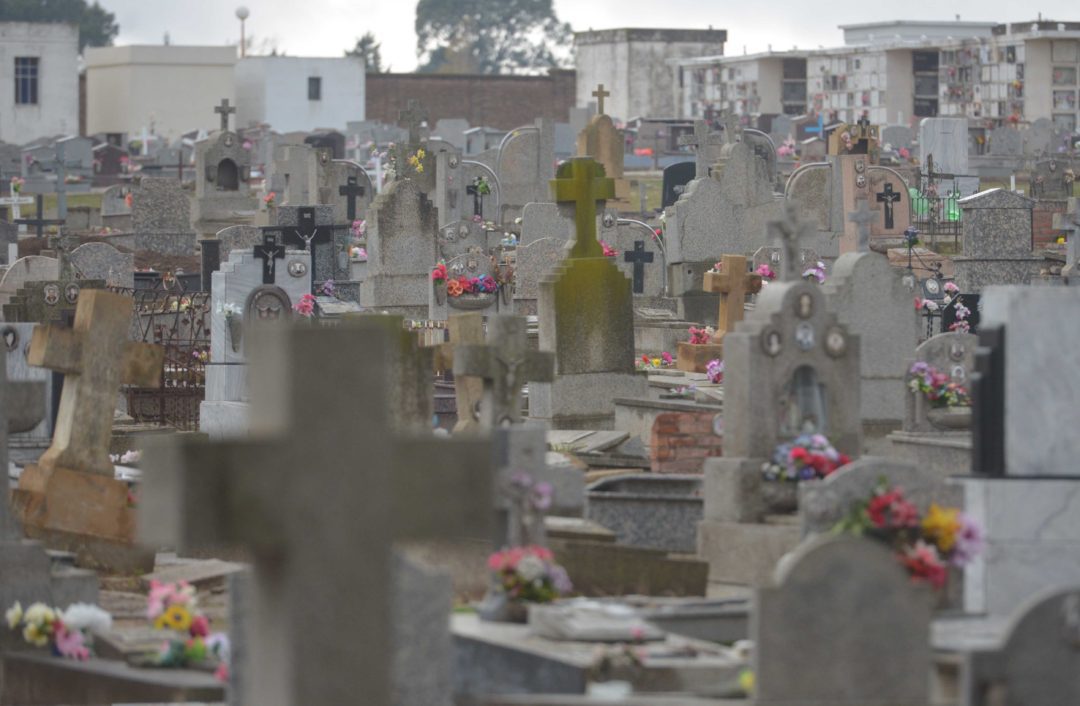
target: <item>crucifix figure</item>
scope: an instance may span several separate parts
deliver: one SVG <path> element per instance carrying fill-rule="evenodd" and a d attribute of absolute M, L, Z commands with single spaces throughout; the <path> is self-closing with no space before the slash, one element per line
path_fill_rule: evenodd
<path fill-rule="evenodd" d="M 633 291 L 636 295 L 644 293 L 644 264 L 653 262 L 654 258 L 654 254 L 645 250 L 645 242 L 640 240 L 634 242 L 634 250 L 624 252 L 624 262 L 633 263 Z"/>
<path fill-rule="evenodd" d="M 149 449 L 140 503 L 141 540 L 184 549 L 224 545 L 248 548 L 254 567 L 250 596 L 250 655 L 244 662 L 246 703 L 273 706 L 362 703 L 377 706 L 392 705 L 392 561 L 395 541 L 440 538 L 491 539 L 494 526 L 492 455 L 490 441 L 399 436 L 390 425 L 387 413 L 389 386 L 383 366 L 356 363 L 392 359 L 392 334 L 384 326 L 362 319 L 343 319 L 337 327 L 276 327 L 252 333 L 259 339 L 250 349 L 251 439 L 218 442 L 174 436 Z M 326 562 L 348 556 L 328 571 Z"/>
<path fill-rule="evenodd" d="M 870 225 L 876 218 L 875 214 L 869 210 L 867 200 L 861 198 L 857 200 L 857 210 L 848 214 L 847 221 L 857 224 L 858 236 L 856 252 L 866 252 L 869 250 L 870 230 Z"/>
<path fill-rule="evenodd" d="M 365 193 L 365 188 L 359 185 L 356 176 L 348 176 L 346 185 L 339 186 L 339 195 L 347 197 L 347 218 L 350 223 L 356 219 L 356 202 L 358 197 L 362 197 Z"/>
<path fill-rule="evenodd" d="M 115 468 L 109 458 L 109 446 L 116 399 L 122 384 L 154 387 L 159 386 L 164 362 L 163 346 L 127 340 L 134 305 L 131 298 L 103 290 L 84 290 L 79 297 L 73 326 L 69 328 L 52 325 L 34 328 L 28 355 L 29 364 L 65 374 L 52 444 L 39 460 L 38 467 L 47 472 L 55 468 L 112 476 Z"/>
<path fill-rule="evenodd" d="M 893 204 L 901 202 L 901 193 L 894 191 L 891 183 L 888 182 L 884 184 L 883 191 L 876 194 L 877 203 L 884 203 L 884 224 L 886 230 L 894 229 Z"/>
<path fill-rule="evenodd" d="M 522 422 L 522 387 L 528 382 L 551 382 L 554 378 L 554 353 L 531 350 L 528 344 L 525 318 L 517 316 L 496 316 L 489 319 L 486 345 L 459 345 L 454 352 L 454 374 L 478 377 L 484 379 L 484 396 L 481 404 L 480 423 L 485 429 L 493 429 Z"/>
<path fill-rule="evenodd" d="M 278 226 L 264 227 L 260 230 L 264 233 L 282 233 L 284 237 L 284 244 L 303 250 L 309 250 L 311 254 L 311 266 L 310 271 L 313 293 L 316 282 L 322 273 L 317 272 L 318 254 L 321 250 L 321 246 L 330 244 L 335 231 L 345 229 L 349 225 L 330 225 L 318 226 L 315 222 L 315 207 L 298 207 L 297 212 L 297 226 Z"/>
<path fill-rule="evenodd" d="M 421 138 L 421 126 L 427 119 L 427 115 L 418 100 L 412 99 L 408 99 L 406 110 L 399 111 L 399 124 L 403 124 L 407 127 L 409 134 L 409 145 L 414 146 L 419 145 Z"/>
<path fill-rule="evenodd" d="M 214 108 L 214 112 L 221 115 L 221 131 L 224 132 L 228 131 L 229 123 L 229 115 L 236 112 L 236 108 L 230 106 L 230 99 L 224 98 L 219 105 Z"/>
<path fill-rule="evenodd" d="M 34 226 L 36 230 L 36 234 L 38 238 L 44 238 L 44 227 L 48 225 L 56 225 L 60 226 L 64 225 L 65 220 L 61 219 L 48 220 L 43 218 L 43 196 L 40 194 L 36 194 L 36 218 L 32 219 L 17 219 L 13 221 L 16 224 L 21 225 Z"/>
<path fill-rule="evenodd" d="M 571 258 L 603 257 L 603 250 L 596 236 L 596 217 L 598 203 L 615 197 L 614 181 L 606 176 L 602 165 L 587 156 L 569 159 L 558 166 L 555 180 L 550 181 L 554 199 L 558 203 L 575 203 L 576 240 L 570 254 Z"/>
<path fill-rule="evenodd" d="M 597 99 L 597 115 L 605 115 L 604 105 L 605 98 L 610 97 L 611 93 L 605 90 L 604 84 L 600 83 L 595 91 L 591 95 Z"/>
<path fill-rule="evenodd" d="M 767 224 L 767 231 L 771 241 L 780 240 L 779 244 L 782 254 L 780 265 L 780 281 L 785 282 L 799 279 L 800 273 L 800 266 L 799 241 L 814 234 L 814 226 L 798 217 L 797 209 L 793 203 L 787 202 L 785 209 L 785 216 L 783 220 L 777 221 L 772 221 Z"/>
<path fill-rule="evenodd" d="M 276 236 L 272 233 L 263 232 L 263 244 L 254 246 L 254 256 L 259 259 L 263 260 L 263 265 L 262 284 L 274 284 L 276 280 L 276 261 L 279 259 L 284 259 L 286 249 L 284 245 L 278 244 Z"/>

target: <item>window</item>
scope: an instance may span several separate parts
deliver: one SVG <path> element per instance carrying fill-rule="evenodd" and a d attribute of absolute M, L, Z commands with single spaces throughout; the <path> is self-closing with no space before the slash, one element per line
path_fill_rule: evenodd
<path fill-rule="evenodd" d="M 15 104 L 20 105 L 30 105 L 38 103 L 38 89 L 39 57 L 15 57 Z"/>
<path fill-rule="evenodd" d="M 308 100 L 315 101 L 321 100 L 321 77 L 309 77 L 308 82 Z"/>

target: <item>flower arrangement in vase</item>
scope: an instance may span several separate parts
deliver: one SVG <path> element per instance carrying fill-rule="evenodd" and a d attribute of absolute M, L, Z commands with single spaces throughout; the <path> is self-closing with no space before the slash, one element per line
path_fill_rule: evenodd
<path fill-rule="evenodd" d="M 73 604 L 63 611 L 40 602 L 33 603 L 24 611 L 18 600 L 4 613 L 8 628 L 13 631 L 21 629 L 23 640 L 34 647 L 47 648 L 55 656 L 82 661 L 88 660 L 93 653 L 93 636 L 108 631 L 112 626 L 112 616 L 98 606 L 82 603 Z"/>
<path fill-rule="evenodd" d="M 497 582 L 496 589 L 504 600 L 507 609 L 504 615 L 511 622 L 524 622 L 527 615 L 527 603 L 548 603 L 571 592 L 574 588 L 564 568 L 555 562 L 551 550 L 539 545 L 527 545 L 508 548 L 490 555 L 487 563 Z"/>
<path fill-rule="evenodd" d="M 229 642 L 225 633 L 211 633 L 209 620 L 199 607 L 197 594 L 194 587 L 186 582 L 166 583 L 152 581 L 147 599 L 146 616 L 156 630 L 172 631 L 173 635 L 166 639 L 157 652 L 148 658 L 150 665 L 162 667 L 193 667 L 213 671 L 219 680 L 225 681 L 228 676 Z"/>
<path fill-rule="evenodd" d="M 779 444 L 774 451 L 772 459 L 763 464 L 762 471 L 765 480 L 796 482 L 815 479 L 826 478 L 851 460 L 848 456 L 837 451 L 823 434 L 804 434 L 789 442 Z"/>

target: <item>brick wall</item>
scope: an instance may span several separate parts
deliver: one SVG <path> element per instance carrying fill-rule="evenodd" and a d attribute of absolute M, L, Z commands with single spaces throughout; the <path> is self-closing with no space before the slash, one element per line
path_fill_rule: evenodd
<path fill-rule="evenodd" d="M 423 74 L 368 74 L 366 80 L 366 119 L 397 125 L 399 111 L 404 109 L 409 99 L 418 99 L 427 111 L 430 127 L 445 118 L 465 118 L 472 127 L 484 126 L 508 130 L 524 125 L 532 124 L 538 116 L 561 122 L 568 122 L 570 108 L 574 106 L 576 87 L 575 71 L 553 70 L 546 76 Z"/>
<path fill-rule="evenodd" d="M 650 435 L 651 471 L 658 473 L 701 473 L 706 457 L 722 456 L 722 438 L 713 433 L 713 420 L 717 415 L 716 411 L 687 412 L 665 412 L 657 416 Z"/>
<path fill-rule="evenodd" d="M 1055 242 L 1062 232 L 1053 228 L 1053 217 L 1055 213 L 1064 213 L 1067 209 L 1067 201 L 1040 199 L 1033 211 L 1033 246 L 1036 251 L 1051 243 Z"/>

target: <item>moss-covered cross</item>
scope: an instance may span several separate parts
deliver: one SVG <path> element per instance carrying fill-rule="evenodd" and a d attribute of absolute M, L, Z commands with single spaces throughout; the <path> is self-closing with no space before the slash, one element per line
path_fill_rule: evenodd
<path fill-rule="evenodd" d="M 613 180 L 606 177 L 603 166 L 590 157 L 571 158 L 559 165 L 555 179 L 550 182 L 555 201 L 559 203 L 575 203 L 576 241 L 570 254 L 571 258 L 603 257 L 603 250 L 596 236 L 597 204 L 615 196 Z"/>

